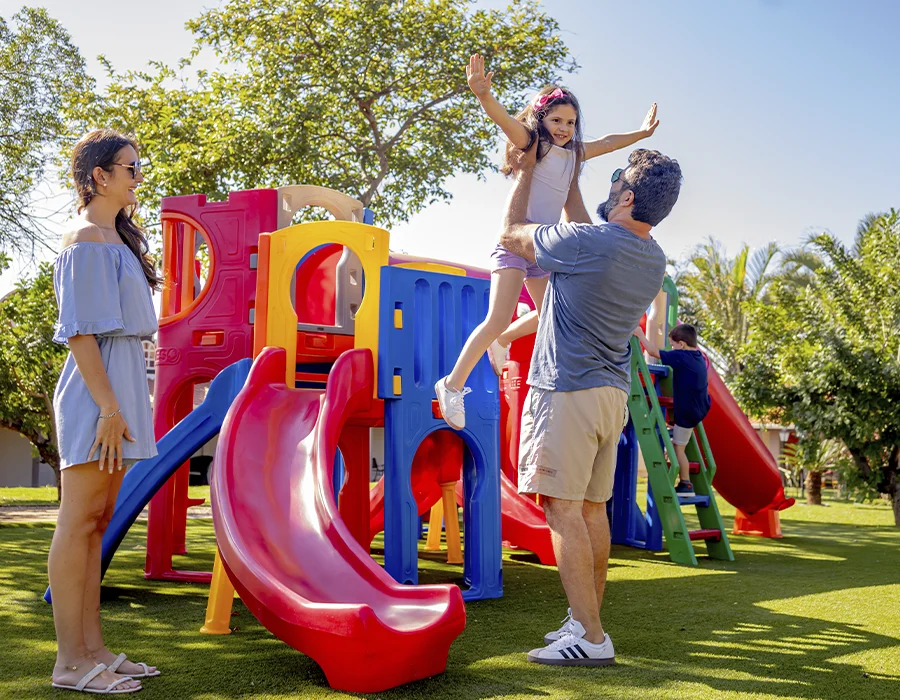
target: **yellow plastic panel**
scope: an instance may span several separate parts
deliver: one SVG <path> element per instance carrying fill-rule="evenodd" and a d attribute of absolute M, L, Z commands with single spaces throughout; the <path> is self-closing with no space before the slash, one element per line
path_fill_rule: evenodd
<path fill-rule="evenodd" d="M 335 243 L 349 247 L 357 256 L 362 264 L 365 281 L 365 293 L 355 318 L 355 348 L 369 348 L 377 367 L 378 355 L 380 289 L 381 267 L 388 265 L 389 233 L 381 228 L 355 222 L 341 221 L 323 221 L 293 225 L 269 234 L 268 299 L 265 345 L 284 348 L 287 353 L 286 384 L 290 387 L 294 386 L 298 318 L 293 307 L 289 292 L 294 271 L 302 257 L 320 245 Z"/>
<path fill-rule="evenodd" d="M 424 262 L 409 262 L 398 264 L 393 266 L 401 268 L 415 269 L 430 272 L 440 273 L 461 276 L 466 276 L 465 269 L 453 266 L 438 263 Z"/>

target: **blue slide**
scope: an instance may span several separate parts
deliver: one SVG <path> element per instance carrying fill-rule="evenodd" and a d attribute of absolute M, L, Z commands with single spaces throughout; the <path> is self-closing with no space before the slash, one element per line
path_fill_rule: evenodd
<path fill-rule="evenodd" d="M 105 573 L 118 547 L 132 525 L 154 495 L 185 461 L 209 440 L 219 432 L 229 408 L 245 383 L 252 363 L 251 359 L 243 359 L 231 365 L 218 374 L 211 383 L 205 400 L 157 442 L 158 456 L 140 461 L 130 468 L 123 480 L 111 521 L 103 537 L 101 578 Z M 52 602 L 49 587 L 43 598 L 48 602 Z"/>

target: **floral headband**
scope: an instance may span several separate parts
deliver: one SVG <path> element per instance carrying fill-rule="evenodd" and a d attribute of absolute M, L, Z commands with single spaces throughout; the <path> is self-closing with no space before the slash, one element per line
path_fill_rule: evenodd
<path fill-rule="evenodd" d="M 535 99 L 532 106 L 535 111 L 540 111 L 546 106 L 548 102 L 565 97 L 565 94 L 562 89 L 558 88 L 548 94 L 542 95 Z"/>

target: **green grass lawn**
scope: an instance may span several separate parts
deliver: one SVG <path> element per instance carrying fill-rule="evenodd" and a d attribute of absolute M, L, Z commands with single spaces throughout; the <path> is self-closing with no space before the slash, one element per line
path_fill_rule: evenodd
<path fill-rule="evenodd" d="M 8 487 L 0 488 L 0 506 L 58 506 L 56 487 L 47 487 Z M 209 503 L 209 486 L 190 486 L 189 491 L 190 498 L 205 498 Z"/>
<path fill-rule="evenodd" d="M 5 506 L 58 505 L 57 498 L 57 491 L 56 487 L 46 486 L 48 487 L 8 487 L 0 488 L 0 506 Z"/>
<path fill-rule="evenodd" d="M 528 664 L 523 653 L 539 644 L 543 633 L 557 626 L 565 613 L 565 601 L 556 571 L 538 564 L 529 553 L 507 551 L 504 563 L 504 599 L 467 604 L 468 628 L 452 646 L 446 674 L 374 696 L 382 698 L 540 698 L 544 699 L 821 698 L 832 700 L 900 698 L 900 529 L 894 528 L 890 509 L 882 505 L 831 504 L 826 507 L 796 506 L 783 513 L 784 540 L 775 541 L 744 537 L 731 538 L 737 560 L 732 564 L 702 559 L 698 570 L 672 565 L 665 554 L 614 547 L 603 620 L 617 647 L 618 666 L 599 669 L 552 668 Z M 271 636 L 240 603 L 236 603 L 233 635 L 212 637 L 199 634 L 206 603 L 206 587 L 143 580 L 145 527 L 139 523 L 125 540 L 104 582 L 104 612 L 110 648 L 161 666 L 164 676 L 146 681 L 141 697 L 210 700 L 233 698 L 326 698 L 351 696 L 330 690 L 316 664 Z M 5 641 L 0 657 L 0 698 L 72 697 L 49 689 L 49 676 L 55 649 L 50 608 L 40 600 L 46 582 L 45 561 L 53 527 L 43 524 L 0 527 L 0 634 Z M 189 555 L 178 560 L 179 568 L 211 568 L 214 534 L 210 520 L 188 521 Z M 460 571 L 430 554 L 421 558 L 421 582 L 458 582 Z"/>

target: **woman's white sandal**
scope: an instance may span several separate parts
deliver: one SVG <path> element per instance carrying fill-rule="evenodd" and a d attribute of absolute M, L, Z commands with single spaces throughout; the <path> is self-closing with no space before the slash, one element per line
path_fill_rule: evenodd
<path fill-rule="evenodd" d="M 145 662 L 131 662 L 142 668 L 142 673 L 138 674 L 130 674 L 130 677 L 134 679 L 138 679 L 154 677 L 161 675 L 160 671 L 158 669 L 153 672 L 150 672 L 149 667 Z M 115 661 L 108 666 L 108 669 L 113 672 L 116 672 L 123 662 L 127 660 L 127 657 L 125 653 L 120 653 Z"/>
<path fill-rule="evenodd" d="M 133 693 L 142 690 L 141 685 L 131 688 L 116 689 L 116 687 L 122 684 L 134 680 L 129 676 L 124 676 L 111 683 L 104 688 L 88 688 L 87 685 L 95 678 L 108 668 L 105 664 L 99 663 L 89 671 L 80 679 L 76 685 L 66 685 L 53 682 L 51 684 L 54 688 L 94 694 L 118 694 Z"/>

